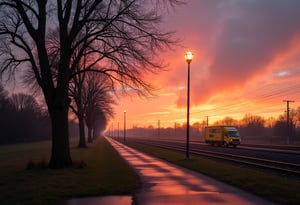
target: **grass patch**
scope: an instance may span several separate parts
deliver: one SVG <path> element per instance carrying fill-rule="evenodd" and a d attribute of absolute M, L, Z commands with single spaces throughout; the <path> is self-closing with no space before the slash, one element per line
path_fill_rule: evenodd
<path fill-rule="evenodd" d="M 139 177 L 120 156 L 116 151 L 104 138 L 100 138 L 87 148 L 83 149 L 76 148 L 77 143 L 71 144 L 71 154 L 74 161 L 79 163 L 79 167 L 59 170 L 48 169 L 44 167 L 45 161 L 48 162 L 50 150 L 50 142 L 44 142 L 16 145 L 0 146 L 0 203 L 7 205 L 13 204 L 28 205 L 47 204 L 51 205 L 56 204 L 63 198 L 70 197 L 89 196 L 130 194 L 138 188 L 140 184 Z"/>
<path fill-rule="evenodd" d="M 126 142 L 126 144 L 132 147 L 154 156 L 195 171 L 232 185 L 240 188 L 259 196 L 279 204 L 300 204 L 300 197 L 299 193 L 300 187 L 300 181 L 288 178 L 276 176 L 257 171 L 239 167 L 197 157 L 193 156 L 190 160 L 185 160 L 185 154 L 145 145 L 131 142 Z"/>

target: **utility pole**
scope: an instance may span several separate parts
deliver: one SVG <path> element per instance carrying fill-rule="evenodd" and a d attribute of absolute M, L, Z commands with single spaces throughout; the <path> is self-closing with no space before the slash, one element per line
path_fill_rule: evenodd
<path fill-rule="evenodd" d="M 206 119 L 206 124 L 208 127 L 208 117 L 210 116 L 206 116 L 207 120 Z"/>
<path fill-rule="evenodd" d="M 158 120 L 158 136 L 160 136 L 160 120 Z"/>
<path fill-rule="evenodd" d="M 291 124 L 290 122 L 290 118 L 289 114 L 290 110 L 289 105 L 290 102 L 294 102 L 296 101 L 286 100 L 282 101 L 287 103 L 287 107 L 286 111 L 287 115 L 287 140 L 286 138 L 287 142 L 285 143 L 290 144 L 290 136 L 291 132 L 289 131 L 291 131 L 290 124 Z"/>
<path fill-rule="evenodd" d="M 124 110 L 124 129 L 123 140 L 124 144 L 126 140 L 126 112 L 128 111 Z"/>
<path fill-rule="evenodd" d="M 119 125 L 119 121 L 118 123 L 118 140 L 120 136 L 119 130 L 120 132 Z"/>

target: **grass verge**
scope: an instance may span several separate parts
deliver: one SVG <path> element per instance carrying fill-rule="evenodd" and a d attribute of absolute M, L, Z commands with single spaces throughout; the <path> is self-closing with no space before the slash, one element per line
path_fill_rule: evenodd
<path fill-rule="evenodd" d="M 16 145 L 0 146 L 0 200 L 1 204 L 9 205 L 13 204 L 26 205 L 35 205 L 40 204 L 49 205 L 57 204 L 61 199 L 69 197 L 75 197 L 109 195 L 113 195 L 130 194 L 138 188 L 140 183 L 138 176 L 120 156 L 116 151 L 104 138 L 100 138 L 87 148 L 83 149 L 76 148 L 76 143 L 72 144 L 71 152 L 73 161 L 84 161 L 88 166 L 84 168 L 71 168 L 59 170 L 47 169 L 40 169 L 36 168 L 27 170 L 26 167 L 28 162 L 39 163 L 42 161 L 48 162 L 50 150 L 50 142 L 35 143 Z"/>
<path fill-rule="evenodd" d="M 190 160 L 186 160 L 184 153 L 180 153 L 150 146 L 130 142 L 126 142 L 126 144 L 132 147 L 154 156 L 195 171 L 232 185 L 279 204 L 300 204 L 300 197 L 299 193 L 300 187 L 300 181 L 284 177 L 280 177 L 257 171 L 226 164 L 193 156 L 192 156 Z"/>

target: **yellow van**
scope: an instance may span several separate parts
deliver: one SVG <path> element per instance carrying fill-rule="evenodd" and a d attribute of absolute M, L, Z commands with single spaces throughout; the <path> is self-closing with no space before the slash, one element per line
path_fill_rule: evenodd
<path fill-rule="evenodd" d="M 213 145 L 224 146 L 229 147 L 227 146 L 231 145 L 235 147 L 241 144 L 241 138 L 238 131 L 236 127 L 230 126 L 207 126 L 209 127 L 205 127 L 205 142 L 208 144 Z"/>

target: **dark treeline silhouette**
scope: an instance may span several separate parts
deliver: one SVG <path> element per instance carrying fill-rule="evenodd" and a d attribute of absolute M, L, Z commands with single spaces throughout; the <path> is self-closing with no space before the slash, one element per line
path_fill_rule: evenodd
<path fill-rule="evenodd" d="M 8 93 L 4 90 L 2 86 L 0 85 L 0 144 L 9 143 L 29 142 L 33 141 L 50 139 L 50 125 L 49 118 L 46 113 L 41 110 L 39 106 L 34 97 L 23 93 L 15 94 L 8 96 Z"/>
<path fill-rule="evenodd" d="M 300 107 L 296 110 L 291 110 L 292 115 L 291 116 L 289 129 L 289 132 L 287 128 L 287 121 L 285 115 L 280 115 L 277 119 L 273 118 L 264 119 L 263 117 L 255 115 L 247 114 L 240 120 L 236 120 L 232 118 L 228 117 L 209 125 L 225 125 L 236 126 L 238 129 L 242 138 L 242 143 L 258 143 L 281 144 L 286 144 L 289 137 L 289 144 L 300 144 Z M 158 138 L 185 139 L 186 135 L 186 124 L 174 123 L 174 127 L 166 127 L 168 128 L 150 126 L 148 127 L 139 127 L 137 126 L 126 130 L 126 137 L 133 137 Z M 204 141 L 204 129 L 207 125 L 207 121 L 193 123 L 190 128 L 190 138 L 193 140 L 197 140 Z M 123 130 L 108 130 L 107 134 L 118 138 L 123 141 Z"/>
<path fill-rule="evenodd" d="M 0 144 L 20 143 L 47 140 L 51 140 L 51 128 L 50 119 L 46 111 L 42 110 L 41 107 L 33 96 L 24 93 L 12 94 L 10 97 L 7 92 L 0 83 Z M 71 136 L 77 137 L 79 135 L 73 129 L 78 126 L 72 121 L 70 123 L 70 130 Z"/>

